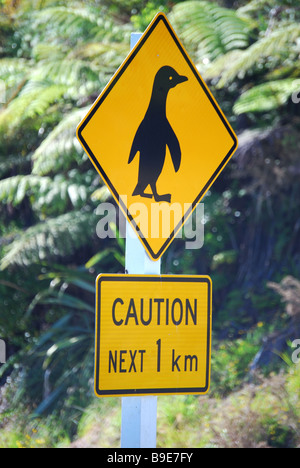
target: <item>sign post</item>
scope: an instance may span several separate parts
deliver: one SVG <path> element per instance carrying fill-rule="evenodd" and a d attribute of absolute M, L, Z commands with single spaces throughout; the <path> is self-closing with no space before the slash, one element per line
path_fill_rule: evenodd
<path fill-rule="evenodd" d="M 156 448 L 157 410 L 157 396 L 143 396 L 141 397 L 122 397 L 122 404 L 121 442 L 121 448 Z M 156 262 L 151 260 L 127 220 L 126 227 L 125 269 L 127 274 L 155 274 L 159 275 L 161 272 L 161 264 L 160 260 Z M 131 48 L 132 50 L 143 34 L 140 33 L 133 33 L 131 36 Z"/>

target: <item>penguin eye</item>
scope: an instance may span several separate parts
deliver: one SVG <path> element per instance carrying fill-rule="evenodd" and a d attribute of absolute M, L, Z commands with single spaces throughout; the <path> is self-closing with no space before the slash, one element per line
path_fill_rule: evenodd
<path fill-rule="evenodd" d="M 170 76 L 169 79 L 171 82 L 173 80 L 173 76 Z"/>

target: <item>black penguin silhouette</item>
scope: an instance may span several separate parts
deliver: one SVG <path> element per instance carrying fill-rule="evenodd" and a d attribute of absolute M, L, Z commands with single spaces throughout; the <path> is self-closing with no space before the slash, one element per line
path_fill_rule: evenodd
<path fill-rule="evenodd" d="M 150 103 L 144 118 L 141 123 L 135 135 L 131 149 L 128 163 L 131 163 L 137 153 L 140 152 L 140 157 L 138 181 L 136 188 L 133 192 L 133 196 L 138 195 L 142 197 L 151 198 L 154 196 L 155 202 L 162 201 L 171 202 L 171 194 L 158 195 L 156 186 L 157 180 L 161 173 L 165 162 L 166 152 L 166 147 L 168 146 L 176 173 L 179 170 L 181 162 L 181 151 L 179 142 L 166 116 L 166 107 L 168 92 L 177 85 L 188 80 L 186 76 L 180 76 L 171 66 L 163 66 L 157 73 L 154 80 L 153 88 Z M 149 184 L 151 188 L 152 194 L 145 193 L 145 190 Z"/>

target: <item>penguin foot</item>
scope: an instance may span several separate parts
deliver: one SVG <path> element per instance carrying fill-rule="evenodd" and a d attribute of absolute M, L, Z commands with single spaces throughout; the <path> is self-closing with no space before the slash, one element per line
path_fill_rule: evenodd
<path fill-rule="evenodd" d="M 161 202 L 165 201 L 166 202 L 171 203 L 171 194 L 166 194 L 164 195 L 157 195 L 154 197 L 156 202 Z"/>
<path fill-rule="evenodd" d="M 151 194 L 147 194 L 143 192 L 139 192 L 135 190 L 132 195 L 133 196 L 140 196 L 146 198 L 151 198 L 154 196 Z"/>

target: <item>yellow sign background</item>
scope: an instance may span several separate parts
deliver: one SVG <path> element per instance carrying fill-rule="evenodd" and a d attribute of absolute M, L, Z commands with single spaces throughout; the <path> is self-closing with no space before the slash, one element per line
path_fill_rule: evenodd
<path fill-rule="evenodd" d="M 161 394 L 203 394 L 208 391 L 210 378 L 211 306 L 212 286 L 210 278 L 205 276 L 178 276 L 100 275 L 97 280 L 97 301 L 95 371 L 95 392 L 97 396 Z M 149 300 L 152 299 L 152 320 L 146 325 L 142 323 L 140 316 L 141 299 L 143 299 L 144 321 L 149 319 Z M 187 298 L 195 316 L 192 316 L 191 310 L 186 311 L 186 302 Z M 178 304 L 180 300 L 183 306 L 182 311 Z M 135 308 L 129 306 L 134 300 Z M 171 308 L 174 303 L 173 315 Z"/>
<path fill-rule="evenodd" d="M 161 256 L 182 225 L 184 213 L 189 215 L 204 195 L 237 148 L 237 140 L 227 120 L 182 46 L 164 14 L 159 14 L 107 86 L 79 127 L 78 137 L 107 184 L 116 200 L 130 220 L 137 216 L 137 224 L 141 230 L 142 241 L 150 256 L 155 260 Z M 165 65 L 173 67 L 178 74 L 186 76 L 189 80 L 170 90 L 167 100 L 167 117 L 179 141 L 181 149 L 181 165 L 179 171 L 175 172 L 168 149 L 163 170 L 157 182 L 158 193 L 168 193 L 172 195 L 171 204 L 178 204 L 182 208 L 177 210 L 170 225 L 170 231 L 167 235 L 158 228 L 159 236 L 151 236 L 151 224 L 157 221 L 152 219 L 151 208 L 153 204 L 158 204 L 154 200 L 132 195 L 138 179 L 139 156 L 136 156 L 132 163 L 128 165 L 128 159 L 135 134 L 146 113 L 150 100 L 154 78 L 158 70 Z M 143 203 L 148 217 L 146 227 L 141 220 L 140 213 L 135 211 L 135 203 Z"/>

